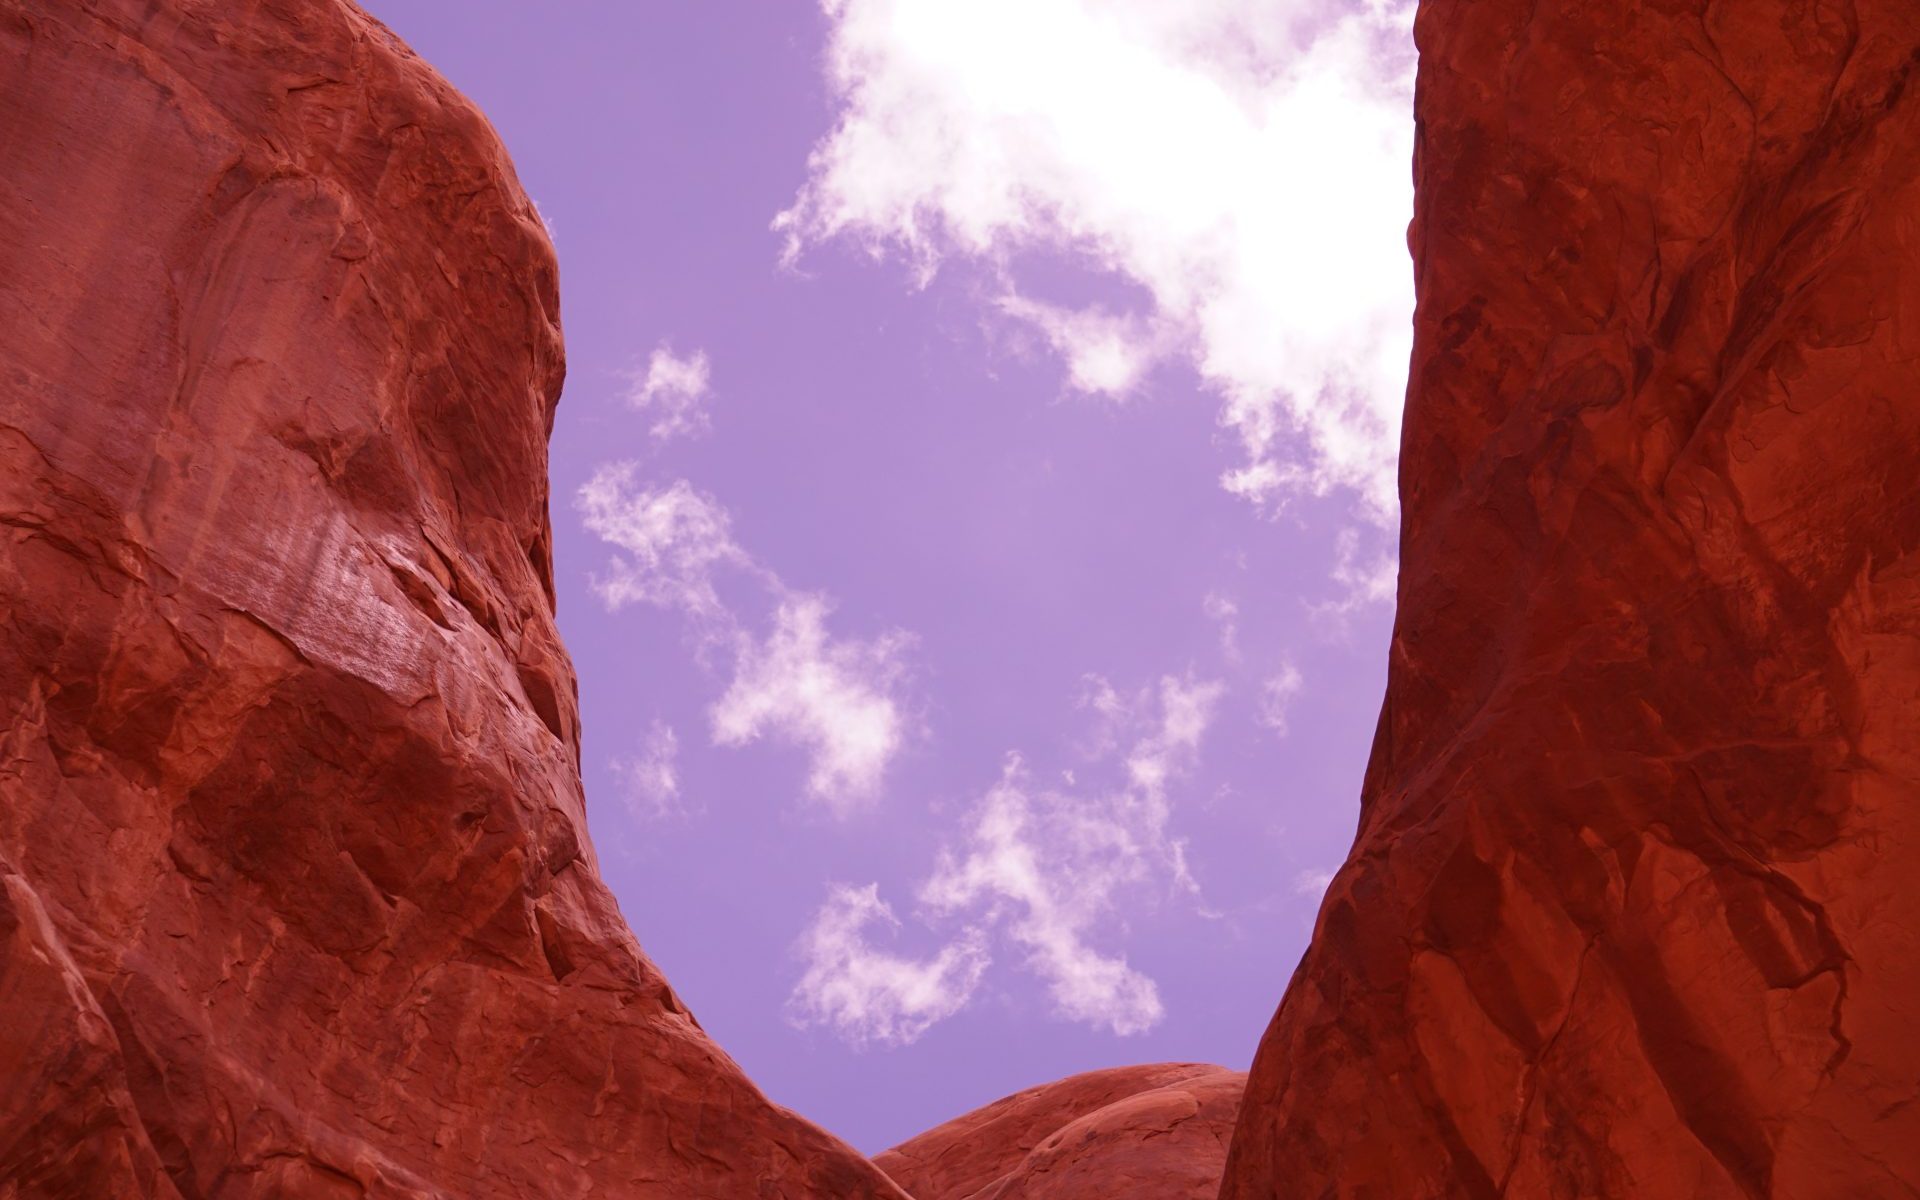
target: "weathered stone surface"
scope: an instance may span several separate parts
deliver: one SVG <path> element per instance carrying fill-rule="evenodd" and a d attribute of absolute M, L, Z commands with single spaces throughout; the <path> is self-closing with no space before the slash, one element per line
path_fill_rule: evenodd
<path fill-rule="evenodd" d="M 1224 1197 L 1876 1197 L 1920 1195 L 1920 572 L 1920 8 L 1906 0 L 1789 4 L 1424 0 L 1418 25 L 1417 332 L 1402 471 L 1405 526 L 1392 666 L 1354 851 L 1323 906 L 1314 940 L 1260 1049 L 1231 1155 Z"/>
<path fill-rule="evenodd" d="M 597 875 L 582 811 L 573 675 L 554 628 L 544 447 L 562 372 L 553 253 L 495 138 L 478 113 L 377 24 L 341 0 L 0 0 L 0 642 L 0 1197 L 899 1197 L 860 1155 L 765 1100 L 705 1036 L 640 952 Z"/>
<path fill-rule="evenodd" d="M 1017 1093 L 937 1127 L 875 1157 L 875 1163 L 918 1200 L 1106 1200 L 1136 1196 L 1164 1200 L 1211 1200 L 1216 1194 L 1246 1073 L 1200 1064 L 1152 1064 L 1089 1072 Z"/>

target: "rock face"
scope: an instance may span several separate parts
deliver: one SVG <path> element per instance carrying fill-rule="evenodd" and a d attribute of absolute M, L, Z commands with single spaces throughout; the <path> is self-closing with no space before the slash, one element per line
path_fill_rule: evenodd
<path fill-rule="evenodd" d="M 1114 1200 L 1135 1196 L 1155 1200 L 1213 1200 L 1218 1191 L 1229 1138 L 1246 1079 L 1245 1073 L 1199 1064 L 1154 1064 L 1089 1072 L 1015 1094 L 938 1127 L 875 1157 L 875 1163 L 918 1200 Z"/>
<path fill-rule="evenodd" d="M 701 1031 L 633 941 L 597 874 L 583 819 L 573 676 L 554 627 L 544 446 L 563 371 L 553 253 L 494 136 L 477 112 L 376 23 L 342 0 L 0 0 L 0 708 L 0 1197 L 895 1197 L 898 1189 L 847 1147 L 766 1101 Z"/>
<path fill-rule="evenodd" d="M 1914 1197 L 1920 1186 L 1920 563 L 1920 8 L 1906 0 L 1773 4 L 1424 0 L 1418 24 L 1417 331 L 1402 470 L 1405 526 L 1391 674 L 1352 856 L 1325 900 L 1314 940 L 1260 1048 L 1227 1170 L 1226 1200 L 1278 1197 Z"/>

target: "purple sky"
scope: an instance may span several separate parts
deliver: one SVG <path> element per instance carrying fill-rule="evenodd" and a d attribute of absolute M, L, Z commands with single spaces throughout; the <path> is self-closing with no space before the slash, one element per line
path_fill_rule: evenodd
<path fill-rule="evenodd" d="M 1404 14 L 1383 3 L 1214 0 L 1176 18 L 1130 0 L 915 5 L 911 0 L 847 0 L 829 15 L 806 3 L 363 1 L 487 112 L 556 235 L 570 367 L 551 450 L 561 625 L 581 678 L 587 794 L 603 870 L 637 935 L 713 1035 L 770 1095 L 871 1152 L 1012 1090 L 1092 1067 L 1171 1058 L 1245 1066 L 1309 934 L 1323 873 L 1344 859 L 1384 678 L 1392 454 L 1406 347 Z"/>

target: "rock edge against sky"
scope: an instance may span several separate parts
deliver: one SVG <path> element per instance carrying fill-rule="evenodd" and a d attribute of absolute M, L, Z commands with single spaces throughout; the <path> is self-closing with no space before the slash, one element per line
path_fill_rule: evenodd
<path fill-rule="evenodd" d="M 1206 1195 L 1238 1106 L 1224 1196 L 1911 1196 L 1920 1186 L 1913 865 L 1920 771 L 1920 410 L 1913 397 L 1920 11 L 1870 0 L 1788 14 L 1662 4 L 1546 10 L 1505 0 L 1424 4 L 1414 260 L 1420 300 L 1401 478 L 1405 528 L 1392 672 L 1355 847 L 1240 1097 L 1234 1072 L 1169 1064 L 1074 1076 L 959 1118 L 872 1161 L 765 1099 L 705 1034 L 638 948 L 599 877 L 580 790 L 574 674 L 555 631 L 545 451 L 562 374 L 554 254 L 485 119 L 379 25 L 345 2 L 0 4 L 0 200 L 10 332 L 0 406 L 0 970 L 0 1192 L 25 1196 L 905 1196 L 881 1167 L 930 1196 L 1069 1196 L 1145 1184 Z"/>

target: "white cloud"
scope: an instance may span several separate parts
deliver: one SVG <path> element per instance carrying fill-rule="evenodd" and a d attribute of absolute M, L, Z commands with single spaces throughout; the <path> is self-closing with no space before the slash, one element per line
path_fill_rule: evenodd
<path fill-rule="evenodd" d="M 911 636 L 895 630 L 870 640 L 834 638 L 825 627 L 831 605 L 823 596 L 794 593 L 733 541 L 727 510 L 682 479 L 664 487 L 642 484 L 633 462 L 601 467 L 575 496 L 588 530 L 621 550 L 593 583 L 610 611 L 637 602 L 681 612 L 692 621 L 705 646 L 732 650 L 733 680 L 709 712 L 715 745 L 741 746 L 769 736 L 806 748 L 810 758 L 807 792 L 841 817 L 877 794 L 887 765 L 908 739 L 909 728 L 898 693 L 904 687 Z M 770 608 L 765 635 L 723 599 L 715 577 L 725 567 L 750 580 Z"/>
<path fill-rule="evenodd" d="M 826 1025 L 852 1044 L 904 1045 L 917 1040 L 928 1028 L 965 1007 L 990 961 L 982 934 L 968 930 L 930 959 L 912 960 L 875 947 L 866 931 L 876 923 L 897 930 L 899 923 L 888 906 L 878 898 L 877 884 L 860 889 L 837 883 L 798 946 L 806 968 L 789 1001 L 789 1017 L 801 1026 Z"/>
<path fill-rule="evenodd" d="M 1091 711 L 1095 717 L 1091 733 L 1080 745 L 1080 754 L 1090 760 L 1097 760 L 1112 754 L 1121 738 L 1129 735 L 1131 728 L 1137 721 L 1135 706 L 1141 697 L 1123 697 L 1103 675 L 1090 674 L 1082 678 L 1082 691 L 1076 702 L 1076 708 Z"/>
<path fill-rule="evenodd" d="M 1318 899 L 1323 895 L 1336 876 L 1336 871 L 1323 868 L 1310 868 L 1298 872 L 1295 877 L 1293 890 L 1296 895 L 1309 896 Z"/>
<path fill-rule="evenodd" d="M 1341 531 L 1336 537 L 1336 562 L 1331 578 L 1344 592 L 1338 598 L 1311 606 L 1313 617 L 1337 627 L 1342 626 L 1358 610 L 1376 604 L 1392 602 L 1396 596 L 1399 564 L 1396 552 L 1391 547 L 1378 549 L 1370 555 L 1362 551 L 1361 530 L 1350 528 Z"/>
<path fill-rule="evenodd" d="M 1159 694 L 1161 716 L 1159 728 L 1135 746 L 1127 761 L 1128 772 L 1135 786 L 1151 794 L 1159 794 L 1172 773 L 1193 757 L 1211 720 L 1213 709 L 1224 690 L 1224 685 L 1216 682 L 1198 683 L 1169 676 L 1162 679 Z"/>
<path fill-rule="evenodd" d="M 628 557 L 614 556 L 605 572 L 594 579 L 594 589 L 612 611 L 635 601 L 678 610 L 707 621 L 725 618 L 727 612 L 716 591 L 712 575 L 721 566 L 750 567 L 750 560 L 731 538 L 729 515 L 718 503 L 682 479 L 664 487 L 644 487 L 637 482 L 637 465 L 629 461 L 603 465 L 578 492 L 575 504 L 590 532 L 627 552 Z"/>
<path fill-rule="evenodd" d="M 1026 950 L 1028 965 L 1046 981 L 1057 1014 L 1126 1035 L 1145 1031 L 1159 1021 L 1164 1011 L 1154 982 L 1117 955 L 1100 953 L 1087 942 L 1093 926 L 1106 915 L 1116 891 L 1145 877 L 1145 850 L 1130 823 L 1126 797 L 1106 804 L 1033 789 L 1017 756 L 1010 759 L 1000 782 L 977 806 L 961 852 L 944 854 L 921 897 L 937 913 L 981 910 L 1005 921 L 1009 935 Z"/>
<path fill-rule="evenodd" d="M 1239 605 L 1232 597 L 1216 592 L 1210 592 L 1203 598 L 1203 613 L 1219 627 L 1219 642 L 1222 656 L 1228 663 L 1238 663 L 1242 658 L 1239 642 Z"/>
<path fill-rule="evenodd" d="M 1262 724 L 1284 737 L 1288 731 L 1288 717 L 1291 704 L 1304 687 L 1304 676 L 1291 662 L 1283 662 L 1279 670 L 1263 682 L 1259 699 L 1259 719 Z"/>
<path fill-rule="evenodd" d="M 1406 0 L 1202 0 L 1173 6 L 1157 0 L 821 0 L 832 27 L 827 73 L 841 106 L 838 122 L 815 149 L 806 185 L 774 225 L 788 236 L 788 254 L 839 236 L 909 259 L 923 279 L 955 256 L 985 264 L 1003 287 L 1002 310 L 1036 325 L 1065 359 L 1076 388 L 1122 395 L 1157 358 L 1182 354 L 1222 398 L 1221 422 L 1237 436 L 1246 458 L 1222 477 L 1224 486 L 1267 506 L 1294 494 L 1350 489 L 1373 522 L 1390 524 L 1395 509 L 1394 464 L 1411 341 L 1412 275 L 1404 240 L 1411 209 L 1411 3 Z M 1033 255 L 1065 254 L 1135 285 L 1150 298 L 1136 313 L 1036 303 L 1018 268 Z"/>
<path fill-rule="evenodd" d="M 719 745 L 743 745 L 769 734 L 808 748 L 811 757 L 808 792 L 842 815 L 877 793 L 885 768 L 906 738 L 906 721 L 892 693 L 905 675 L 904 654 L 912 639 L 896 631 L 871 641 L 835 641 L 824 632 L 828 605 L 819 596 L 795 596 L 780 602 L 772 632 L 763 640 L 743 639 L 733 682 L 711 711 L 714 740 Z"/>
<path fill-rule="evenodd" d="M 1130 394 L 1144 375 L 1164 353 L 1164 336 L 1138 314 L 1117 314 L 1100 307 L 1079 310 L 1046 304 L 1009 293 L 997 301 L 1000 311 L 1035 326 L 1067 364 L 1070 385 L 1080 392 L 1120 399 Z"/>
<path fill-rule="evenodd" d="M 652 352 L 645 372 L 635 372 L 625 400 L 630 408 L 653 417 L 649 432 L 654 439 L 664 441 L 677 436 L 701 433 L 710 428 L 710 418 L 705 406 L 710 395 L 710 363 L 704 351 L 697 351 L 685 356 L 677 355 L 665 342 Z"/>
<path fill-rule="evenodd" d="M 680 791 L 677 764 L 678 739 L 672 727 L 657 719 L 651 725 L 639 753 L 632 757 L 614 760 L 614 769 L 621 781 L 628 810 L 637 820 L 654 820 L 677 813 Z"/>
<path fill-rule="evenodd" d="M 1037 787 L 1017 755 L 1010 756 L 999 781 L 977 805 L 958 844 L 946 848 L 920 899 L 936 914 L 966 913 L 977 924 L 998 926 L 1025 951 L 1027 965 L 1045 981 L 1056 1014 L 1126 1035 L 1145 1031 L 1160 1021 L 1164 1011 L 1155 982 L 1118 954 L 1098 950 L 1092 942 L 1124 891 L 1162 876 L 1191 891 L 1182 842 L 1169 835 L 1168 781 L 1191 765 L 1222 689 L 1220 684 L 1168 677 L 1154 690 L 1129 699 L 1095 676 L 1086 703 L 1108 727 L 1109 753 L 1115 730 L 1132 727 L 1138 735 L 1122 760 L 1126 785 L 1112 792 L 1083 794 Z"/>

